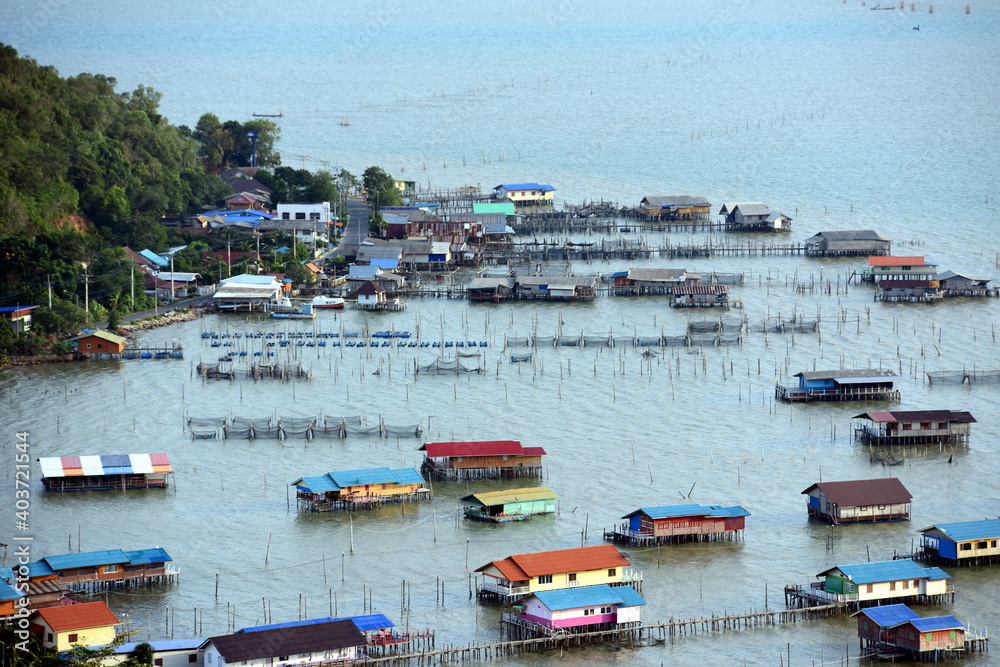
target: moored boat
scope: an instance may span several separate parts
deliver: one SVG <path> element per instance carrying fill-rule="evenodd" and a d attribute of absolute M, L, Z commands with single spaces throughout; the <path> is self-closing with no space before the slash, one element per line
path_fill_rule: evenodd
<path fill-rule="evenodd" d="M 340 297 L 335 297 L 319 295 L 313 297 L 311 304 L 312 307 L 316 309 L 342 309 L 345 305 L 345 300 Z"/>

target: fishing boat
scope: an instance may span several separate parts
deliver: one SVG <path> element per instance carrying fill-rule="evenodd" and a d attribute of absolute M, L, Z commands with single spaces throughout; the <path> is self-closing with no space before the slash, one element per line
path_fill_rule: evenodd
<path fill-rule="evenodd" d="M 282 297 L 271 300 L 266 307 L 272 318 L 289 319 L 315 319 L 315 314 L 312 303 L 297 303 L 286 297 Z"/>
<path fill-rule="evenodd" d="M 272 318 L 287 319 L 314 319 L 316 315 L 311 304 L 306 304 L 301 306 L 299 312 L 271 312 L 270 315 Z"/>
<path fill-rule="evenodd" d="M 319 295 L 312 298 L 311 306 L 315 309 L 340 309 L 344 308 L 345 302 L 344 298 Z"/>

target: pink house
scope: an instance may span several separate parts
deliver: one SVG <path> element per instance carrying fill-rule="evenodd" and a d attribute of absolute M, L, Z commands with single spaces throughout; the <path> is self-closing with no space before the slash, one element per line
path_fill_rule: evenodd
<path fill-rule="evenodd" d="M 535 592 L 510 606 L 503 616 L 504 623 L 526 630 L 533 634 L 549 635 L 557 631 L 582 632 L 596 630 L 636 627 L 640 625 L 640 610 L 646 601 L 630 586 L 612 587 L 606 584 Z"/>

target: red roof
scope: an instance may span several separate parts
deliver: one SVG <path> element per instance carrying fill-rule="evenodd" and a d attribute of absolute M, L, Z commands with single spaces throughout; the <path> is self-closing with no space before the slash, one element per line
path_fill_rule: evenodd
<path fill-rule="evenodd" d="M 868 260 L 869 266 L 893 266 L 914 265 L 921 266 L 925 265 L 925 257 L 921 256 L 870 256 Z"/>
<path fill-rule="evenodd" d="M 612 545 L 596 546 L 516 555 L 482 566 L 475 571 L 479 572 L 492 565 L 498 569 L 504 577 L 511 581 L 522 581 L 541 575 L 574 572 L 580 572 L 629 566 L 630 562 Z"/>
<path fill-rule="evenodd" d="M 856 419 L 863 418 L 878 423 L 912 422 L 927 421 L 944 421 L 958 423 L 976 423 L 975 419 L 969 412 L 963 411 L 939 410 L 924 410 L 922 411 L 867 412 L 855 416 Z"/>
<path fill-rule="evenodd" d="M 898 478 L 879 478 L 875 479 L 815 483 L 801 493 L 807 494 L 814 489 L 819 489 L 830 501 L 839 506 L 844 507 L 897 504 L 910 503 L 912 496 L 903 485 Z"/>
<path fill-rule="evenodd" d="M 119 619 L 115 616 L 103 601 L 93 602 L 44 608 L 36 612 L 54 632 L 58 632 L 108 626 L 112 626 L 119 623 Z"/>
<path fill-rule="evenodd" d="M 545 454 L 544 448 L 538 447 L 524 448 L 519 441 L 478 441 L 474 442 L 455 442 L 425 443 L 418 451 L 426 451 L 428 457 L 434 458 L 439 457 L 472 456 L 499 456 L 503 455 L 526 456 L 539 456 Z"/>

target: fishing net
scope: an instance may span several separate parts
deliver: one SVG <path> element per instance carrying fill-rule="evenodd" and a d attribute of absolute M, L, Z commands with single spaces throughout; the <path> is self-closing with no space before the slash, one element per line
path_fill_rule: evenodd
<path fill-rule="evenodd" d="M 424 365 L 418 366 L 418 373 L 433 375 L 446 374 L 473 373 L 480 373 L 484 370 L 477 365 L 468 364 L 464 359 L 445 359 L 439 357 L 430 363 Z"/>

